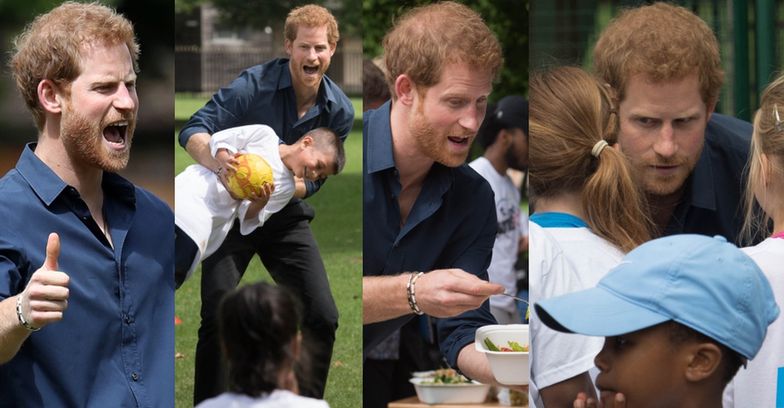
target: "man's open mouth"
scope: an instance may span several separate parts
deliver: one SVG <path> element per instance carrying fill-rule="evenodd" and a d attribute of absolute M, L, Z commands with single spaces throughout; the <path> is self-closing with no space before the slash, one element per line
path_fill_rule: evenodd
<path fill-rule="evenodd" d="M 319 67 L 317 66 L 304 65 L 303 68 L 304 72 L 308 75 L 314 75 L 318 73 L 319 71 Z"/>
<path fill-rule="evenodd" d="M 125 146 L 126 142 L 126 138 L 128 126 L 128 121 L 122 120 L 124 121 L 118 121 L 108 124 L 103 130 L 103 136 L 105 140 L 115 147 L 121 147 Z"/>
<path fill-rule="evenodd" d="M 451 136 L 447 139 L 451 142 L 457 144 L 466 145 L 469 143 L 470 139 L 469 137 L 463 137 Z"/>

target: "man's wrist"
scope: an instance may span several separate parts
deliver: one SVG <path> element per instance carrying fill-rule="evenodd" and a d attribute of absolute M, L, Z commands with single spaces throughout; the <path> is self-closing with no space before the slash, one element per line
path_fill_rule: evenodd
<path fill-rule="evenodd" d="M 23 313 L 22 306 L 22 294 L 20 293 L 16 299 L 16 311 L 19 323 L 25 328 L 30 331 L 37 331 L 41 328 L 32 326 L 25 318 Z"/>
<path fill-rule="evenodd" d="M 418 315 L 423 315 L 424 313 L 419 307 L 416 300 L 416 292 L 415 287 L 416 281 L 425 273 L 421 272 L 414 272 L 409 275 L 408 280 L 406 287 L 408 304 L 412 312 Z"/>

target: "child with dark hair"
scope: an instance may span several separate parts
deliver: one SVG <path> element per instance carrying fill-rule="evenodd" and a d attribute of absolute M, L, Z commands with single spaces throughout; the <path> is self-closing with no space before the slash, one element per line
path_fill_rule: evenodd
<path fill-rule="evenodd" d="M 329 408 L 325 401 L 297 395 L 298 387 L 294 371 L 300 355 L 299 313 L 293 298 L 283 289 L 261 282 L 245 286 L 227 295 L 221 303 L 218 314 L 223 353 L 228 364 L 228 392 L 202 402 L 198 408 L 245 408 Z"/>
<path fill-rule="evenodd" d="M 535 305 L 535 311 L 544 325 L 562 332 L 605 337 L 604 346 L 594 361 L 600 372 L 595 381 L 605 408 L 634 407 L 721 407 L 723 390 L 742 364 L 756 356 L 762 345 L 769 325 L 778 318 L 779 312 L 769 281 L 751 258 L 720 236 L 713 238 L 701 235 L 674 235 L 645 243 L 632 251 L 593 288 L 545 300 Z M 581 394 L 575 402 L 574 407 L 595 407 L 598 402 Z"/>

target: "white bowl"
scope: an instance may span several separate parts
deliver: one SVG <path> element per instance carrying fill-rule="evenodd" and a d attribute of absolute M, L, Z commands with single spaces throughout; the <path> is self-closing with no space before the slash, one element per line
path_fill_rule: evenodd
<path fill-rule="evenodd" d="M 476 382 L 457 384 L 423 384 L 423 382 L 432 381 L 432 378 L 415 377 L 408 380 L 414 384 L 418 399 L 425 404 L 479 404 L 485 402 L 491 385 Z"/>
<path fill-rule="evenodd" d="M 490 325 L 479 328 L 475 335 L 475 346 L 476 350 L 485 354 L 488 360 L 495 379 L 501 384 L 514 385 L 525 385 L 529 383 L 529 352 L 504 352 L 488 350 L 483 340 L 488 337 L 497 347 L 506 346 L 508 341 L 515 341 L 522 345 L 529 345 L 529 325 L 517 324 L 511 325 Z"/>

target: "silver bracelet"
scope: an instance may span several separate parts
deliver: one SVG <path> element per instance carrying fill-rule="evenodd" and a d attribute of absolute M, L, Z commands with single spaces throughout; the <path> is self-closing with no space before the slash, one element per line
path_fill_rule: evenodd
<path fill-rule="evenodd" d="M 22 311 L 22 295 L 21 293 L 17 296 L 16 305 L 16 311 L 18 319 L 21 325 L 30 331 L 37 331 L 41 329 L 33 326 L 24 318 Z"/>
<path fill-rule="evenodd" d="M 406 289 L 407 289 L 407 294 L 409 306 L 414 313 L 418 315 L 423 315 L 424 313 L 418 306 L 416 300 L 415 289 L 415 285 L 416 281 L 420 276 L 424 274 L 423 272 L 414 272 L 410 274 Z"/>

